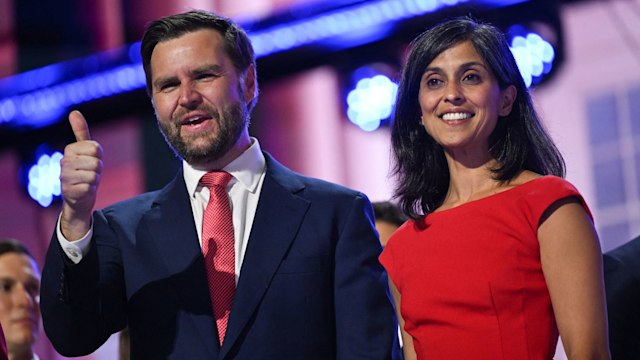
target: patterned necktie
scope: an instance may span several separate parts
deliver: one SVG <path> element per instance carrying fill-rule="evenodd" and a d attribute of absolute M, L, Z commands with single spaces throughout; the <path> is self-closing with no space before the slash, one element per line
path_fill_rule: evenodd
<path fill-rule="evenodd" d="M 232 177 L 229 173 L 222 171 L 216 171 L 205 174 L 201 179 L 201 183 L 210 189 L 210 198 L 203 215 L 202 234 L 202 248 L 207 274 L 211 303 L 218 330 L 220 345 L 222 345 L 225 335 L 230 312 L 235 292 L 235 245 L 231 206 L 226 190 L 226 186 Z"/>

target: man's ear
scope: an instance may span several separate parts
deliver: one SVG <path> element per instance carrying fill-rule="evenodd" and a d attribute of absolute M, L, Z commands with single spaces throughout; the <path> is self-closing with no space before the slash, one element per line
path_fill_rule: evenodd
<path fill-rule="evenodd" d="M 245 103 L 247 104 L 251 103 L 257 96 L 258 89 L 257 88 L 257 83 L 256 78 L 257 78 L 255 66 L 254 64 L 250 64 L 245 73 L 244 78 L 244 92 L 243 97 L 244 95 Z"/>
<path fill-rule="evenodd" d="M 511 111 L 517 95 L 517 90 L 514 85 L 510 85 L 501 91 L 501 105 L 499 111 L 499 116 L 508 116 Z"/>

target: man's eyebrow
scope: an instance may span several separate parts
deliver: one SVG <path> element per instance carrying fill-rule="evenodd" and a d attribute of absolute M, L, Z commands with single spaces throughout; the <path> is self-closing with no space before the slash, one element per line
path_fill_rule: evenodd
<path fill-rule="evenodd" d="M 168 77 L 160 77 L 153 81 L 153 88 L 160 88 L 167 84 L 177 80 L 178 79 L 174 76 L 170 76 Z"/>
<path fill-rule="evenodd" d="M 189 71 L 189 76 L 196 76 L 210 72 L 216 73 L 220 73 L 224 71 L 223 66 L 216 64 L 208 64 L 210 65 L 205 65 L 194 69 Z M 164 85 L 178 80 L 176 76 L 168 76 L 166 77 L 160 77 L 156 79 L 153 83 L 153 88 L 160 88 Z"/>
<path fill-rule="evenodd" d="M 208 64 L 210 65 L 206 65 L 199 67 L 196 68 L 191 71 L 190 72 L 191 75 L 196 75 L 205 73 L 209 72 L 220 73 L 224 71 L 223 67 L 221 65 L 215 64 Z"/>

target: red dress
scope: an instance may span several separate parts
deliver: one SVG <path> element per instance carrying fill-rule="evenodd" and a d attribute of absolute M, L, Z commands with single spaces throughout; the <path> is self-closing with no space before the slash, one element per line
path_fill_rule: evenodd
<path fill-rule="evenodd" d="M 392 235 L 380 258 L 401 295 L 401 313 L 405 322 L 405 329 L 413 338 L 418 359 L 479 359 L 496 360 L 553 359 L 558 338 L 558 333 L 548 291 L 542 271 L 537 233 L 540 219 L 546 209 L 557 200 L 569 197 L 577 197 L 589 212 L 580 194 L 569 182 L 554 176 L 543 176 L 502 192 L 449 209 L 429 214 L 426 219 L 427 229 L 419 230 L 412 220 L 406 223 Z"/>

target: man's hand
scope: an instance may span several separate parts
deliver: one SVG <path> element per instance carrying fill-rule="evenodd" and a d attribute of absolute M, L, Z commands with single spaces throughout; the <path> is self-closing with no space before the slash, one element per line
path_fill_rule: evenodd
<path fill-rule="evenodd" d="M 100 181 L 102 166 L 102 149 L 99 143 L 91 139 L 88 125 L 83 115 L 79 111 L 75 110 L 69 114 L 69 121 L 77 142 L 68 144 L 65 148 L 63 157 L 61 161 L 61 188 L 64 201 L 60 225 L 64 237 L 70 241 L 77 240 L 83 237 L 90 229 L 92 213 L 96 200 L 97 189 Z"/>

